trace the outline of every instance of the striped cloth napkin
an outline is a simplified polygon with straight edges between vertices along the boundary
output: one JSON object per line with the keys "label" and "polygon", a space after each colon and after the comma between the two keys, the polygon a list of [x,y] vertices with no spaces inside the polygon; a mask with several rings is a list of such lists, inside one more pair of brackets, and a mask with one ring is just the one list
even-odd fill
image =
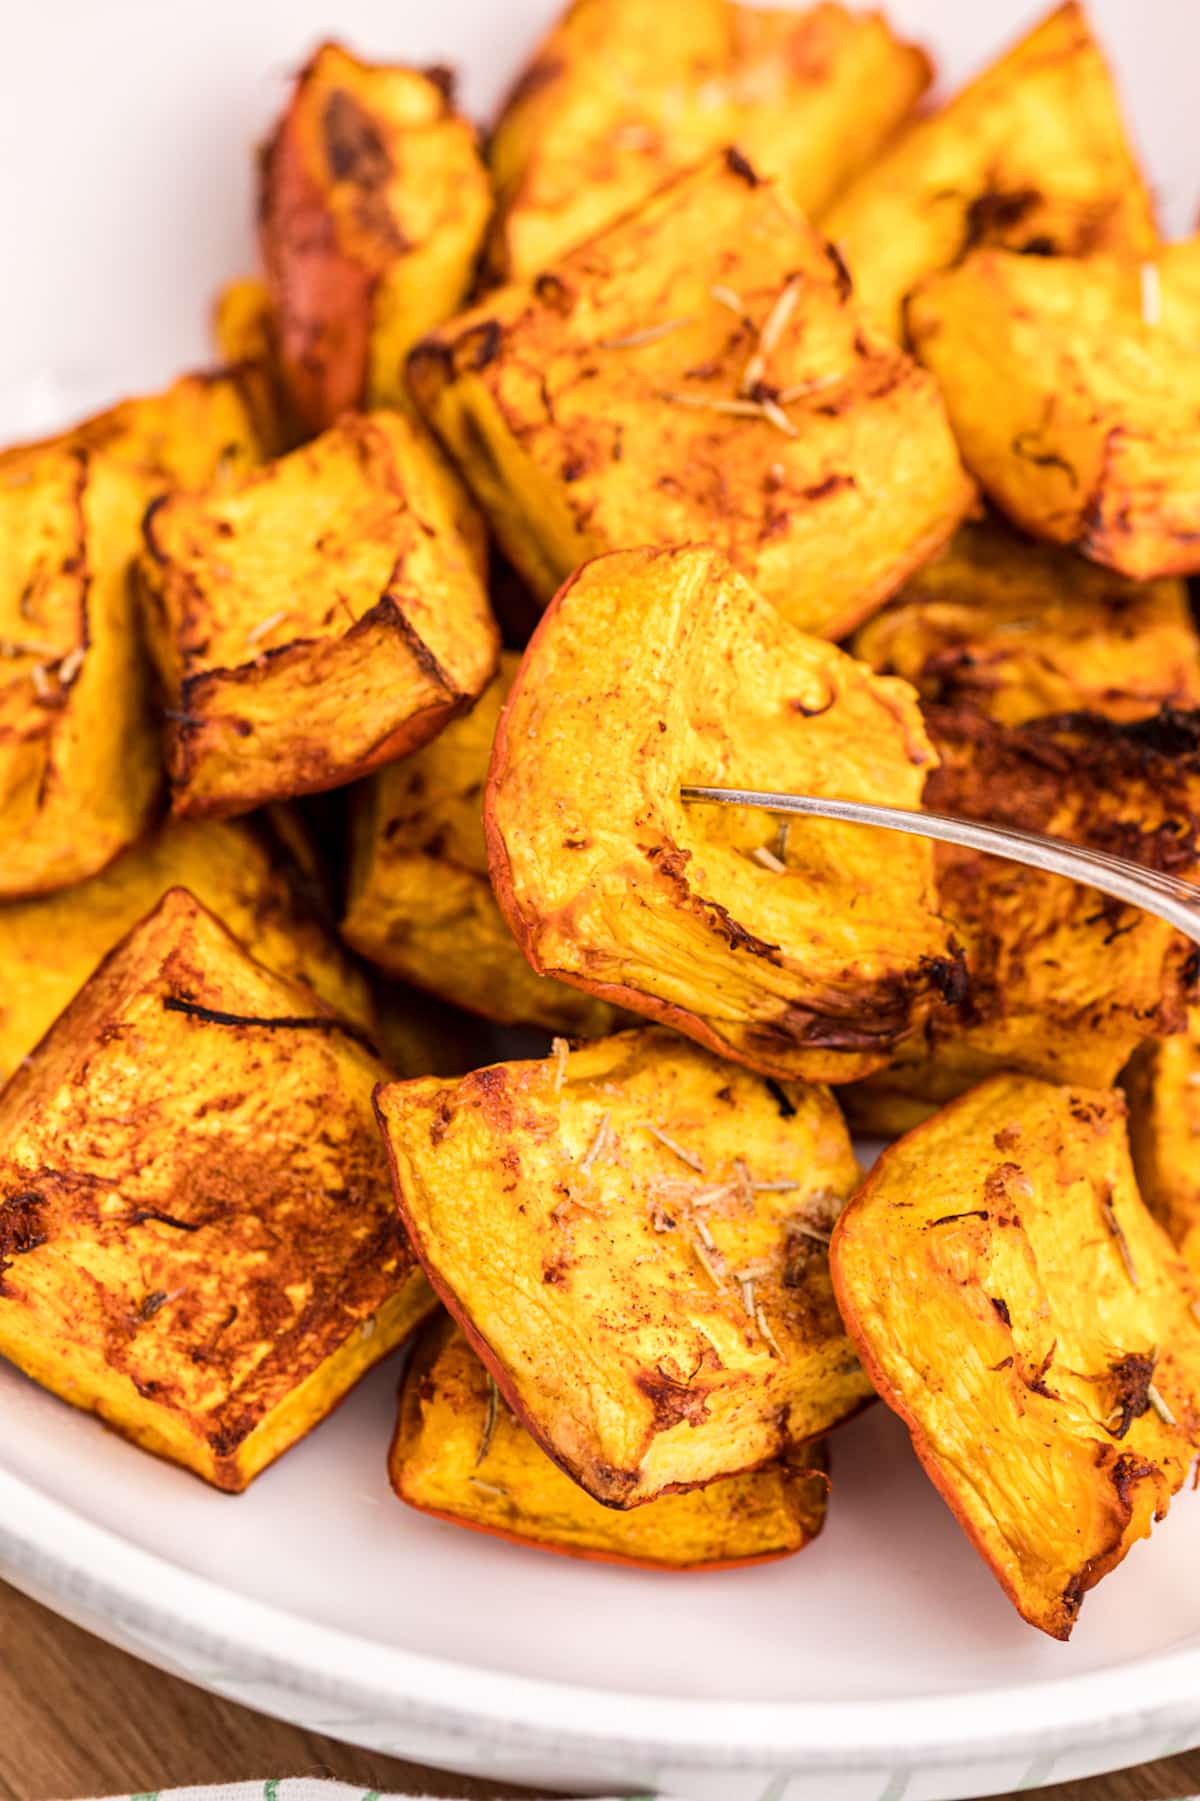
{"label": "striped cloth napkin", "polygon": [[[402,1795],[390,1791],[384,1792],[330,1780],[307,1778],[282,1778],[251,1782],[189,1787],[140,1792],[127,1797],[111,1797],[108,1801],[435,1801],[430,1797],[412,1792]],[[657,1801],[654,1796],[599,1797],[599,1801]],[[1177,1797],[1175,1801],[1200,1801],[1199,1795]],[[453,1801],[453,1797],[443,1797],[436,1801]]]}

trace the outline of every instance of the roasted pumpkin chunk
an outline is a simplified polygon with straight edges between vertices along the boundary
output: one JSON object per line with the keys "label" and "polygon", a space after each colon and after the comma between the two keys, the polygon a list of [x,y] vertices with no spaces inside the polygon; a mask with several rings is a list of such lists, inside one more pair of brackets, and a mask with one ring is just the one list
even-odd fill
{"label": "roasted pumpkin chunk", "polygon": [[161,767],[148,693],[147,673],[128,582],[143,510],[155,494],[174,481],[211,480],[229,468],[258,461],[265,445],[244,385],[233,375],[186,377],[162,394],[129,401],[54,438],[0,452],[0,900],[42,893],[88,878],[131,843],[145,827],[161,785]]}
{"label": "roasted pumpkin chunk", "polygon": [[253,382],[257,394],[266,396],[276,423],[274,453],[281,454],[301,441],[304,435],[296,420],[280,363],[278,336],[269,288],[264,279],[256,276],[235,279],[226,284],[215,297],[211,318],[212,334],[219,356],[226,365],[243,372],[243,378]]}
{"label": "roasted pumpkin chunk", "polygon": [[821,1530],[829,1490],[822,1447],[809,1446],[790,1463],[778,1463],[680,1494],[666,1494],[644,1507],[623,1511],[603,1506],[557,1468],[499,1396],[494,1381],[454,1322],[443,1316],[427,1325],[405,1372],[388,1468],[397,1495],[409,1505],[455,1523],[529,1545],[585,1558],[659,1568],[700,1569],[759,1562],[799,1551]]}
{"label": "roasted pumpkin chunk", "polygon": [[1021,536],[995,520],[964,525],[944,552],[919,572],[892,602],[861,629],[853,643],[854,654],[880,672],[905,676],[928,703],[976,709],[1009,726],[1054,713],[1088,710],[1125,722],[1152,714],[1163,706],[1192,707],[1200,703],[1200,648],[1183,581],[1173,577],[1142,585],[1086,562],[1071,552]]}
{"label": "roasted pumpkin chunk", "polygon": [[[946,1008],[928,1022],[924,1037],[902,1046],[894,1066],[845,1094],[855,1124],[883,1131],[906,1128],[915,1118],[994,1071],[1008,1068],[1092,1086],[1110,1086],[1140,1041],[1183,1031],[1194,972],[1189,942],[1160,920],[1072,882],[954,847],[939,846],[936,855],[939,899],[966,951],[966,999],[957,1015]],[[1061,836],[1194,881],[1200,876],[1196,839],[1200,808],[1200,714],[1170,714],[1124,726],[1086,714],[1005,729],[977,715],[932,709],[926,716],[942,761],[926,783],[924,801],[929,808]]]}
{"label": "roasted pumpkin chunk", "polygon": [[414,393],[470,481],[509,558],[544,602],[586,556],[640,544],[711,542],[796,624],[838,637],[880,605],[946,539],[972,499],[935,385],[900,351],[862,325],[840,260],[794,210],[778,182],[760,178],[739,152],[729,150],[682,177],[526,285],[509,285],[423,341],[409,361]]}
{"label": "roasted pumpkin chunk", "polygon": [[482,815],[483,792],[497,721],[521,659],[504,652],[500,675],[469,714],[453,722],[419,753],[376,772],[356,793],[347,904],[341,930],[348,944],[392,975],[500,1023],[537,1025],[586,1035],[612,1029],[616,1018],[610,1006],[532,972],[497,905],[488,874]]}
{"label": "roasted pumpkin chunk", "polygon": [[126,581],[145,490],[141,477],[99,456],[62,445],[0,463],[0,843],[0,899],[41,893],[81,880],[106,864],[143,831],[162,781],[145,667]]}
{"label": "roasted pumpkin chunk", "polygon": [[632,0],[575,0],[548,33],[518,82],[494,129],[489,154],[499,199],[488,259],[501,278],[531,275],[647,197],[656,187],[715,148],[736,142],[756,165],[781,175],[798,206],[816,214],[878,151],[929,83],[930,65],[921,50],[898,41],[880,14],[856,14],[835,3],[782,12],[717,0],[663,0],[651,8]]}
{"label": "roasted pumpkin chunk", "polygon": [[397,414],[348,415],[323,436],[228,489],[168,496],[147,515],[142,573],[150,644],[170,702],[166,743],[174,811],[182,815],[240,813],[272,799],[337,786],[417,747],[472,701],[491,677],[498,653],[498,634],[487,603],[481,528],[466,496],[432,444]]}
{"label": "roasted pumpkin chunk", "polygon": [[107,459],[139,472],[147,481],[147,499],[168,486],[194,487],[232,480],[280,450],[280,425],[268,388],[256,367],[245,365],[186,374],[159,392],[132,397],[59,433],[30,445],[20,445],[0,452],[0,470],[23,467],[31,451],[66,449],[103,453]]}
{"label": "roasted pumpkin chunk", "polygon": [[881,1397],[906,1421],[922,1464],[1024,1618],[1058,1639],[1068,1638],[1084,1595],[1149,1531],[1187,1475],[1200,1439],[1200,1331],[1186,1269],[1138,1196],[1120,1096],[1111,1091],[1062,1087],[1006,1074],[979,1086],[886,1151],[837,1225],[831,1257],[842,1314]]}
{"label": "roasted pumpkin chunk", "polygon": [[235,366],[244,363],[270,364],[277,358],[277,346],[270,292],[265,280],[257,277],[242,277],[229,282],[217,293],[212,312],[212,334],[219,354],[224,362]]}
{"label": "roasted pumpkin chunk", "polygon": [[347,408],[404,403],[403,362],[412,343],[463,303],[491,210],[491,191],[473,127],[454,110],[448,72],[363,62],[333,42],[319,48],[298,76],[292,96],[261,161],[260,234],[285,383],[300,424],[311,433],[327,428]]}
{"label": "roasted pumpkin chunk", "polygon": [[845,255],[865,307],[896,338],[904,333],[904,299],[922,277],[951,266],[976,245],[1001,245],[1040,256],[1081,256],[1104,251],[1137,257],[1152,254],[1158,242],[1152,198],[1125,130],[1113,79],[1081,5],[1070,3],[1057,8],[938,111],[914,124],[850,186],[830,211],[823,224]]}
{"label": "roasted pumpkin chunk", "polygon": [[784,1078],[848,1081],[882,1065],[956,978],[947,926],[936,914],[930,844],[822,822],[788,829],[763,812],[682,803],[680,783],[739,785],[917,805],[933,755],[912,690],[791,627],[709,548],[617,553],[586,565],[558,596],[527,653],[497,733],[485,809],[492,875],[500,904],[534,968],[677,1027],[723,1054]]}
{"label": "roasted pumpkin chunk", "polygon": [[1066,544],[1137,581],[1200,570],[1200,453],[1194,429],[1200,382],[1194,348],[1200,331],[1200,239],[1172,245],[1141,262],[1099,257],[1076,261],[980,250],[949,274],[933,278],[915,294],[908,309],[914,346],[941,384],[964,457],[994,502],[1020,526],[1039,537]]}
{"label": "roasted pumpkin chunk", "polygon": [[427,1272],[497,1381],[499,1391],[545,1451],[593,1497],[615,1507],[632,1507],[666,1491],[692,1489],[785,1456],[856,1409],[870,1389],[847,1346],[829,1284],[826,1246],[832,1220],[858,1177],[844,1122],[830,1094],[821,1088],[785,1090],[719,1061],[661,1029],[621,1034],[568,1051],[564,1041],[546,1061],[494,1065],[453,1082],[426,1080],[390,1085],[376,1096],[401,1211]]}
{"label": "roasted pumpkin chunk", "polygon": [[93,1412],[133,1442],[191,1469],[221,1489],[239,1490],[329,1411],[359,1376],[409,1332],[433,1302],[392,1208],[385,1160],[371,1114],[371,1089],[386,1071],[354,1033],[303,989],[256,964],[190,895],[175,888],[100,966],[0,1097],[0,1353],[67,1401]]}
{"label": "roasted pumpkin chunk", "polygon": [[1121,1076],[1130,1111],[1130,1133],[1137,1179],[1147,1204],[1192,1268],[1200,1275],[1200,1009],[1191,1007],[1184,1033],[1142,1044]]}
{"label": "roasted pumpkin chunk", "polygon": [[26,1057],[102,958],[174,886],[185,887],[220,919],[256,959],[279,974],[304,983],[338,1013],[370,1032],[374,1025],[366,979],[336,941],[296,899],[287,861],[264,822],[171,822],[133,846],[98,875],[63,892],[0,907],[0,1084]]}

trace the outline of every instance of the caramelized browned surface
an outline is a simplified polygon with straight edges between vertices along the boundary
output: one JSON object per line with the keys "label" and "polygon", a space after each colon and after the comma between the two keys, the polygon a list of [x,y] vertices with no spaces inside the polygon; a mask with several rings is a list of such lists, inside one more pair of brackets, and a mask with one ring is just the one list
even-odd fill
{"label": "caramelized browned surface", "polygon": [[302,427],[310,433],[326,429],[348,407],[405,405],[404,356],[413,342],[463,303],[491,208],[491,192],[472,126],[455,111],[447,72],[365,62],[335,43],[324,43],[305,65],[261,163],[260,234],[281,367],[288,394]]}
{"label": "caramelized browned surface", "polygon": [[102,964],[0,1097],[0,1351],[37,1380],[148,1449],[182,1463],[221,1488],[237,1490],[324,1416],[359,1376],[410,1330],[432,1302],[392,1207],[385,1155],[372,1117],[371,1092],[387,1070],[309,991],[268,972],[183,890],[174,889]]}
{"label": "caramelized browned surface", "polygon": [[887,1150],[839,1221],[832,1250],[835,1285],[844,1318],[881,1397],[905,1420],[927,1471],[1023,1616],[1056,1638],[1068,1637],[1084,1596],[1162,1516],[1189,1473],[1200,1440],[1200,1335],[1193,1289],[1183,1264],[1137,1194],[1120,1095],[1003,1074],[980,1085]]}
{"label": "caramelized browned surface", "polygon": [[400,1208],[431,1279],[537,1443],[595,1498],[623,1508],[755,1468],[794,1450],[861,1406],[868,1387],[845,1341],[830,1287],[826,1248],[831,1222],[858,1176],[842,1117],[827,1089],[781,1087],[726,1064],[663,1030],[645,1030],[559,1050],[545,1061],[493,1065],[454,1082],[433,1079],[389,1085],[377,1097]]}
{"label": "caramelized browned surface", "polygon": [[141,572],[150,647],[170,700],[167,753],[174,812],[193,815],[243,813],[268,801],[337,786],[417,747],[473,701],[493,674],[500,645],[486,595],[482,529],[466,495],[430,438],[398,414],[346,415],[324,435],[231,488],[169,496],[147,514]]}
{"label": "caramelized browned surface", "polygon": [[722,1568],[784,1556],[802,1549],[822,1529],[828,1490],[822,1446],[798,1448],[793,1461],[726,1478],[684,1493],[664,1495],[644,1507],[620,1511],[597,1501],[554,1464],[499,1396],[492,1378],[454,1322],[444,1316],[428,1325],[406,1369],[388,1469],[399,1498],[422,1511],[520,1543],[579,1557],[664,1569]]}
{"label": "caramelized browned surface", "polygon": [[936,385],[908,357],[863,320],[839,256],[792,206],[783,188],[733,151],[705,161],[527,283],[508,285],[425,339],[409,359],[413,393],[475,492],[505,552],[544,603],[586,557],[642,545],[712,544],[793,623],[824,636],[840,637],[875,609],[946,540],[973,500]]}
{"label": "caramelized browned surface", "polygon": [[616,553],[587,564],[558,596],[528,651],[496,737],[485,813],[493,880],[502,908],[535,968],[687,1032],[713,1050],[778,1076],[846,1082],[884,1064],[958,979],[948,928],[936,912],[930,844],[813,820],[789,831],[758,810],[684,805],[681,782],[723,783],[916,805],[934,756],[908,684],[878,677],[827,642],[806,636],[768,606],[710,549]]}

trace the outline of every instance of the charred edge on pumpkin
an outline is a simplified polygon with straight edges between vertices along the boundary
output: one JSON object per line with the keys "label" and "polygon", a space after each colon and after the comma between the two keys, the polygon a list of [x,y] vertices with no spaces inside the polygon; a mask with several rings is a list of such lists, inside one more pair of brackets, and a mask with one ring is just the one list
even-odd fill
{"label": "charred edge on pumpkin", "polygon": [[184,996],[163,996],[163,1010],[181,1014],[204,1023],[237,1028],[254,1027],[270,1030],[307,1030],[342,1033],[369,1050],[373,1048],[367,1033],[334,1015],[294,1015],[266,1016],[244,1015],[213,1008]]}

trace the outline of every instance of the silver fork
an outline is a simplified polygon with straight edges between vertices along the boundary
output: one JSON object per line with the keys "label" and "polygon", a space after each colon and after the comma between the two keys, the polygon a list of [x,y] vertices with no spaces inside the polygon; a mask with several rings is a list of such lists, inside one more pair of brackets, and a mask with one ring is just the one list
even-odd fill
{"label": "silver fork", "polygon": [[687,803],[713,803],[754,808],[773,813],[809,816],[882,828],[974,849],[1070,878],[1162,918],[1193,941],[1200,944],[1200,886],[1115,855],[1071,843],[1059,837],[932,812],[851,801],[755,790],[686,784],[680,787],[680,797]]}

